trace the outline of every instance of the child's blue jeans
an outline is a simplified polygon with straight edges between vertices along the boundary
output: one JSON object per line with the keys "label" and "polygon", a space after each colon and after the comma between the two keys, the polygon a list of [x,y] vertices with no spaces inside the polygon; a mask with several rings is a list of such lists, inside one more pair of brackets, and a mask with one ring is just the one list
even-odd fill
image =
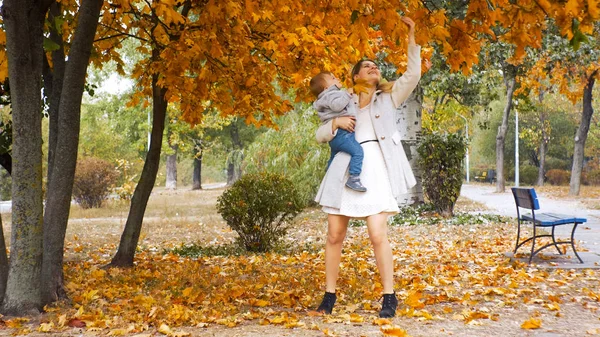
{"label": "child's blue jeans", "polygon": [[327,166],[328,168],[333,159],[338,152],[343,152],[348,153],[351,157],[349,168],[349,175],[359,175],[362,170],[362,164],[364,156],[364,153],[361,145],[356,141],[354,133],[352,133],[342,129],[338,129],[336,135],[329,143],[331,150],[331,155]]}

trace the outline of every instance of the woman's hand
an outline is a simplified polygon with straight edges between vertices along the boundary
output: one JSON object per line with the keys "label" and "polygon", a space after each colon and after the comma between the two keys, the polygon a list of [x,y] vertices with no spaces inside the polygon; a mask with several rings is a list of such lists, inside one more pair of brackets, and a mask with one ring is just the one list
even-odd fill
{"label": "woman's hand", "polygon": [[405,24],[409,26],[409,43],[415,44],[415,23],[411,18],[404,16],[401,19]]}
{"label": "woman's hand", "polygon": [[343,129],[349,132],[354,132],[355,122],[356,124],[355,117],[345,116],[343,117],[338,117],[333,120],[332,127],[333,131],[337,130],[339,128]]}

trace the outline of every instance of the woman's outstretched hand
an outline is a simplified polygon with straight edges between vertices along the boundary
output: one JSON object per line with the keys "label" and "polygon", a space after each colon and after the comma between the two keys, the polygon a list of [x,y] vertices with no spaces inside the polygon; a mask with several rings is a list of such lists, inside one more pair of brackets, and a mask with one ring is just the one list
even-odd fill
{"label": "woman's outstretched hand", "polygon": [[409,43],[415,43],[415,37],[414,39],[415,33],[415,23],[411,18],[404,16],[401,19],[405,24],[409,26]]}
{"label": "woman's outstretched hand", "polygon": [[354,117],[346,116],[343,117],[338,117],[334,119],[332,126],[333,131],[334,131],[339,128],[343,129],[349,132],[354,132],[355,122],[356,124],[356,122]]}

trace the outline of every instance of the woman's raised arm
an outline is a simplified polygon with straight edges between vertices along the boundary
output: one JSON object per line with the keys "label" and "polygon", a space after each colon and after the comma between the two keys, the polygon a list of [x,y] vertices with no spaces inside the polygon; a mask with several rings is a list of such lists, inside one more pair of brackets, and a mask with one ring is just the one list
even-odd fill
{"label": "woman's raised arm", "polygon": [[416,87],[421,77],[421,60],[420,53],[421,47],[415,43],[414,32],[414,22],[409,18],[403,16],[402,21],[406,23],[409,27],[408,59],[407,71],[397,80],[395,82],[392,88],[391,97],[396,108],[402,104]]}

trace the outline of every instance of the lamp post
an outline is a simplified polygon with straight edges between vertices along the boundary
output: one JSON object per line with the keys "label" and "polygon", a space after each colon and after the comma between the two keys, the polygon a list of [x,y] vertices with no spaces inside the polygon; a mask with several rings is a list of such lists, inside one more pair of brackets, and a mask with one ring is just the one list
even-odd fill
{"label": "lamp post", "polygon": [[466,164],[466,182],[469,183],[470,181],[470,177],[469,158],[469,149],[468,145],[469,137],[468,124],[468,120],[462,115],[457,113],[458,116],[462,118],[465,122],[465,129],[467,145],[465,162]]}

